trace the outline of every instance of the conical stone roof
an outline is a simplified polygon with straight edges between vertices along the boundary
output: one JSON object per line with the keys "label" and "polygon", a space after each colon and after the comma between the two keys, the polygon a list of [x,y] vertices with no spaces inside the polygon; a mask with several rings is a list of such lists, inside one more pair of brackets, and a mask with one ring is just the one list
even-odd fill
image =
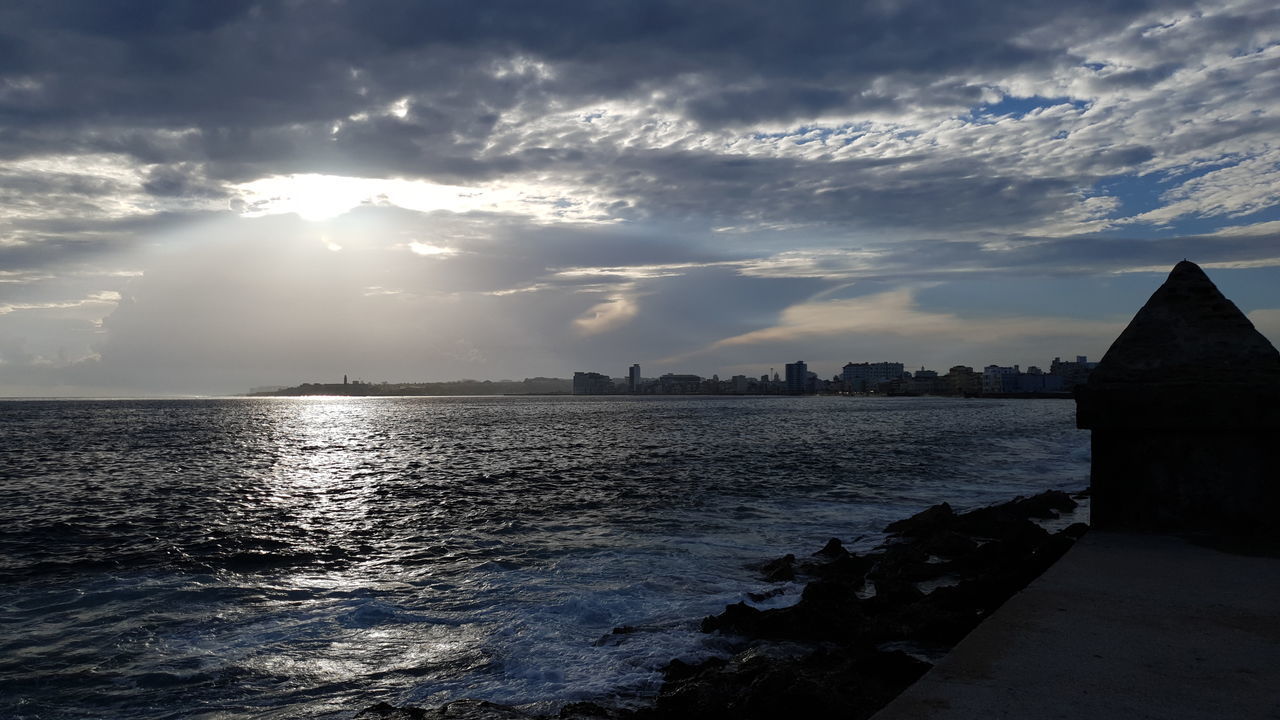
{"label": "conical stone roof", "polygon": [[1221,293],[1199,266],[1184,259],[1174,267],[1165,283],[1154,293],[1112,345],[1090,376],[1089,386],[1119,383],[1236,383],[1263,384],[1280,383],[1280,354],[1237,307]]}

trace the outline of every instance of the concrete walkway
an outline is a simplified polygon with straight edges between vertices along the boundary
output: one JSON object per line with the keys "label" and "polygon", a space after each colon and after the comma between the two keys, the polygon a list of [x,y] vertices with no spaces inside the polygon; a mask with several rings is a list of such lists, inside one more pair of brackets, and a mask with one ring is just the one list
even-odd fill
{"label": "concrete walkway", "polygon": [[972,632],[928,674],[878,714],[872,720],[1104,719],[1215,720],[1280,719],[1280,558],[1247,557],[1207,549],[1173,537],[1091,531],[1057,563]]}

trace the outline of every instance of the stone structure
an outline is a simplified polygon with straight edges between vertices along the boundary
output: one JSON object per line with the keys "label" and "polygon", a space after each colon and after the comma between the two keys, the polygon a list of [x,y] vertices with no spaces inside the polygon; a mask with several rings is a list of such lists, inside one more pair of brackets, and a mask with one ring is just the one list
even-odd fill
{"label": "stone structure", "polygon": [[1280,354],[1232,302],[1228,301],[1196,264],[1181,261],[1112,345],[1084,386],[1077,388],[1077,425],[1092,432],[1093,525],[1107,529],[1206,532],[1215,534],[1277,537],[1280,527]]}

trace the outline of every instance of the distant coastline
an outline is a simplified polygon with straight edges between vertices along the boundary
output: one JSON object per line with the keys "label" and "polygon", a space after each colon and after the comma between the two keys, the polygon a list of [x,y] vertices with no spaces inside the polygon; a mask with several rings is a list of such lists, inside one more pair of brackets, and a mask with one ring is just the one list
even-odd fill
{"label": "distant coastline", "polygon": [[401,396],[533,395],[572,395],[572,383],[569,379],[537,377],[519,381],[507,380],[464,380],[441,382],[403,383],[353,381],[340,383],[303,383],[296,386],[267,389],[259,388],[246,394],[250,397],[347,396],[356,397]]}
{"label": "distant coastline", "polygon": [[[521,381],[504,380],[492,381],[465,380],[422,383],[371,383],[359,381],[343,383],[305,383],[290,387],[256,388],[245,395],[248,397],[298,397],[321,396],[371,397],[434,396],[444,397],[467,396],[574,396],[572,380],[561,378],[532,378]],[[986,393],[974,392],[960,395],[941,393],[908,393],[904,392],[874,393],[822,392],[805,394],[887,397],[950,397],[974,399],[1070,399],[1074,396],[1069,392]],[[706,392],[648,392],[644,393],[611,393],[615,397],[646,396],[722,397],[727,396],[778,397],[780,393],[752,392],[743,393],[725,392],[718,393]]]}

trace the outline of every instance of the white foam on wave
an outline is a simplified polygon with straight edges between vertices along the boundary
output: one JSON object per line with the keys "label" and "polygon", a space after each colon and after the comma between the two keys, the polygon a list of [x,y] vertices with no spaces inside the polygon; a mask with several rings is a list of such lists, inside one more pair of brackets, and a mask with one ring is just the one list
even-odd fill
{"label": "white foam on wave", "polygon": [[673,658],[695,660],[725,651],[723,638],[702,634],[697,627],[702,616],[721,611],[725,605],[743,600],[749,573],[733,565],[718,567],[697,554],[655,548],[581,553],[541,566],[490,573],[485,582],[496,601],[476,616],[486,632],[481,642],[497,661],[492,674],[421,684],[408,697],[415,703],[431,705],[465,696],[524,706],[593,698],[623,698],[655,692],[661,681],[660,669]]}

